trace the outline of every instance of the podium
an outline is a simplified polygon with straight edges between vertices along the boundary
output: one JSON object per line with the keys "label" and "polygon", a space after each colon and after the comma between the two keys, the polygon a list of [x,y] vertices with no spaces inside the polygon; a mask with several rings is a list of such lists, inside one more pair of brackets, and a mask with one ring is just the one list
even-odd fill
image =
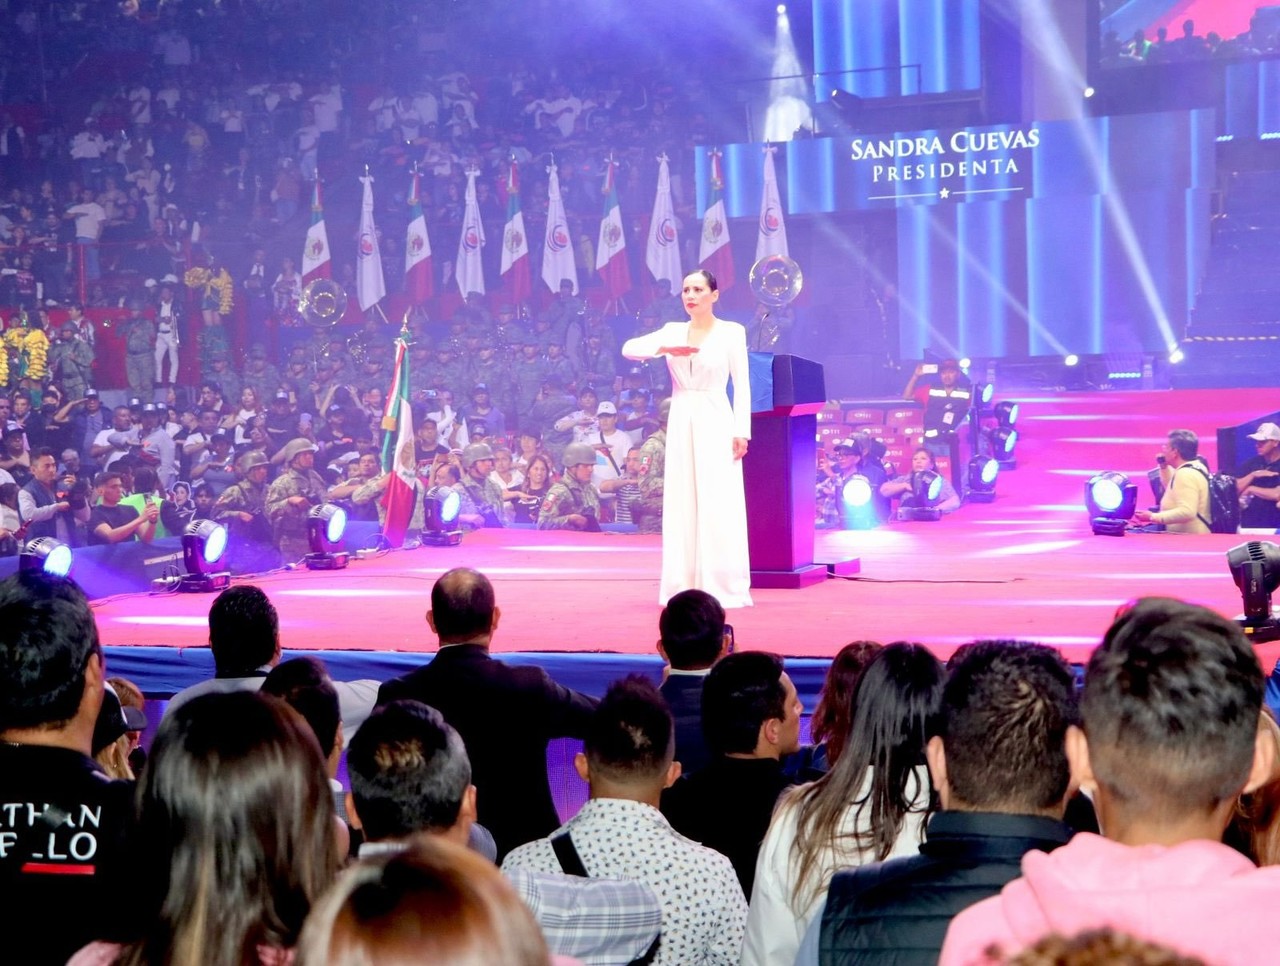
{"label": "podium", "polygon": [[[749,367],[752,395],[752,435],[749,454],[743,462],[752,588],[800,589],[826,580],[829,565],[814,563],[816,491],[816,453],[817,413],[823,409],[826,399],[823,366],[798,356],[749,353]],[[845,573],[857,572],[857,562],[836,564]]]}

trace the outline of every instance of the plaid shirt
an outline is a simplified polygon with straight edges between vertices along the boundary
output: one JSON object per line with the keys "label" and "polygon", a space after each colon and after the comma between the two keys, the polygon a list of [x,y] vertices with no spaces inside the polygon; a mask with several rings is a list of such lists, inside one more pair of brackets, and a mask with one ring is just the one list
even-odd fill
{"label": "plaid shirt", "polygon": [[505,870],[505,874],[534,915],[553,954],[572,957],[589,966],[608,966],[637,959],[646,952],[661,929],[662,907],[652,888],[639,880],[588,878],[556,873],[535,872],[517,868]]}

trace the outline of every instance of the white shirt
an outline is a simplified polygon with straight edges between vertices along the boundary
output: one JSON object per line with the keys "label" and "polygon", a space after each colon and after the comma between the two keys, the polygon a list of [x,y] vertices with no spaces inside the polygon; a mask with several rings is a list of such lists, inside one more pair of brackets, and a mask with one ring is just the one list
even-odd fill
{"label": "white shirt", "polygon": [[75,215],[75,234],[77,238],[82,238],[96,241],[100,237],[102,223],[106,221],[106,213],[102,206],[95,202],[88,202],[73,206],[67,209],[67,213]]}

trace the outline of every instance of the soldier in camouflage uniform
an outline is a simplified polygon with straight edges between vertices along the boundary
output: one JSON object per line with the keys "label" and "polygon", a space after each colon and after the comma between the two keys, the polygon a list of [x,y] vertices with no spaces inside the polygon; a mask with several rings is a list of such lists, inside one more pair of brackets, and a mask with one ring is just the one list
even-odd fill
{"label": "soldier in camouflage uniform", "polygon": [[157,334],[155,323],[143,315],[141,303],[135,301],[131,306],[132,316],[123,325],[126,347],[126,373],[128,385],[132,394],[148,400],[153,399],[155,374],[155,349]]}
{"label": "soldier in camouflage uniform", "polygon": [[540,356],[538,339],[530,335],[523,335],[521,354],[512,365],[512,377],[515,389],[515,409],[520,423],[528,418],[541,391],[548,373],[545,360]]}
{"label": "soldier in camouflage uniform", "polygon": [[289,469],[272,483],[267,493],[265,504],[267,519],[271,523],[275,542],[286,562],[298,561],[310,551],[307,533],[307,520],[311,507],[327,503],[327,486],[313,468],[316,445],[303,437],[292,440],[283,448],[282,457]]}
{"label": "soldier in camouflage uniform", "polygon": [[[264,347],[258,343],[249,350],[249,360],[246,365],[242,380],[242,387],[252,388],[259,402],[265,405],[266,401],[272,399],[281,382],[280,374],[276,367],[267,361],[267,353]],[[235,397],[237,403],[239,397]]]}
{"label": "soldier in camouflage uniform", "polygon": [[470,364],[468,371],[469,379],[472,385],[483,384],[489,387],[492,403],[505,413],[515,413],[509,365],[497,355],[495,342],[491,338],[480,340],[475,358],[467,360]]}
{"label": "soldier in camouflage uniform", "polygon": [[227,339],[226,328],[221,325],[205,326],[201,328],[197,338],[197,344],[201,378],[205,380],[215,379],[213,362],[216,357],[229,358],[230,347]]}
{"label": "soldier in camouflage uniform", "polygon": [[272,528],[267,519],[265,508],[268,489],[266,482],[270,464],[263,451],[253,450],[241,457],[237,463],[242,479],[227,488],[219,497],[212,511],[212,518],[226,526],[229,534],[228,553],[228,568],[237,573],[252,573],[271,569],[280,564],[280,554],[274,545]]}
{"label": "soldier in camouflage uniform", "polygon": [[464,473],[461,486],[474,505],[477,513],[484,518],[484,527],[504,527],[504,502],[502,488],[490,477],[494,467],[494,455],[487,443],[475,443],[464,448],[461,457]]}
{"label": "soldier in camouflage uniform", "polygon": [[588,333],[582,356],[582,369],[581,378],[584,383],[600,387],[608,396],[615,384],[617,375],[616,353],[604,346],[601,333],[596,330]]}
{"label": "soldier in camouflage uniform", "polygon": [[561,529],[599,532],[600,501],[599,495],[591,480],[596,461],[596,450],[586,443],[572,443],[564,449],[565,468],[562,477],[551,487],[542,503],[538,519],[538,529]]}
{"label": "soldier in camouflage uniform", "polygon": [[425,368],[424,381],[428,388],[452,392],[456,400],[466,399],[470,385],[467,381],[465,363],[456,357],[456,348],[451,342],[445,341],[436,346],[434,360]]}
{"label": "soldier in camouflage uniform", "polygon": [[567,388],[577,384],[577,368],[569,357],[564,353],[564,347],[560,342],[548,342],[546,349],[546,366],[548,374],[558,377]]}
{"label": "soldier in camouflage uniform", "polygon": [[59,338],[48,349],[48,371],[50,379],[61,387],[66,398],[71,400],[82,399],[90,384],[94,359],[94,350],[88,343],[76,337],[75,324],[64,322],[59,332]]}
{"label": "soldier in camouflage uniform", "polygon": [[640,463],[639,498],[631,504],[632,519],[641,533],[660,533],[662,529],[662,509],[664,485],[666,430],[670,409],[670,398],[660,402],[658,409],[660,428],[646,439],[640,448]]}

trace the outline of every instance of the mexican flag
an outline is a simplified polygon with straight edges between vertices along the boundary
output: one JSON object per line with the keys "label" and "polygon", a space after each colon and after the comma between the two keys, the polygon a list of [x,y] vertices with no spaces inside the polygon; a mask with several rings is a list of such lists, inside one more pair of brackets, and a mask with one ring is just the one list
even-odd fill
{"label": "mexican flag", "polygon": [[433,295],[432,251],[420,197],[420,185],[419,174],[415,171],[413,175],[410,203],[410,220],[407,231],[405,251],[405,292],[413,304],[420,304]]}
{"label": "mexican flag", "polygon": [[597,247],[596,269],[604,284],[607,298],[613,301],[631,289],[631,282],[625,244],[625,233],[621,216],[616,181],[618,163],[611,156],[606,163],[603,191],[605,199]]}
{"label": "mexican flag", "polygon": [[509,165],[508,175],[505,185],[507,196],[507,214],[504,229],[500,272],[506,291],[514,303],[520,303],[528,299],[532,292],[531,274],[528,241],[521,206],[517,163],[513,159]]}
{"label": "mexican flag", "polygon": [[414,508],[416,488],[416,456],[412,412],[409,400],[408,358],[406,337],[404,332],[395,344],[396,350],[392,386],[388,395],[381,426],[385,432],[382,457],[383,470],[391,474],[382,501],[386,512],[383,527],[383,535],[391,547],[402,547]]}
{"label": "mexican flag", "polygon": [[301,263],[301,281],[303,285],[315,279],[331,277],[331,256],[327,236],[321,199],[321,189],[319,179],[314,184],[312,206],[312,219],[306,235]]}
{"label": "mexican flag", "polygon": [[699,254],[699,265],[716,275],[719,290],[724,291],[731,287],[734,281],[734,264],[730,243],[729,226],[723,196],[724,183],[721,165],[722,153],[717,149],[710,151],[710,190],[708,203],[704,214]]}

